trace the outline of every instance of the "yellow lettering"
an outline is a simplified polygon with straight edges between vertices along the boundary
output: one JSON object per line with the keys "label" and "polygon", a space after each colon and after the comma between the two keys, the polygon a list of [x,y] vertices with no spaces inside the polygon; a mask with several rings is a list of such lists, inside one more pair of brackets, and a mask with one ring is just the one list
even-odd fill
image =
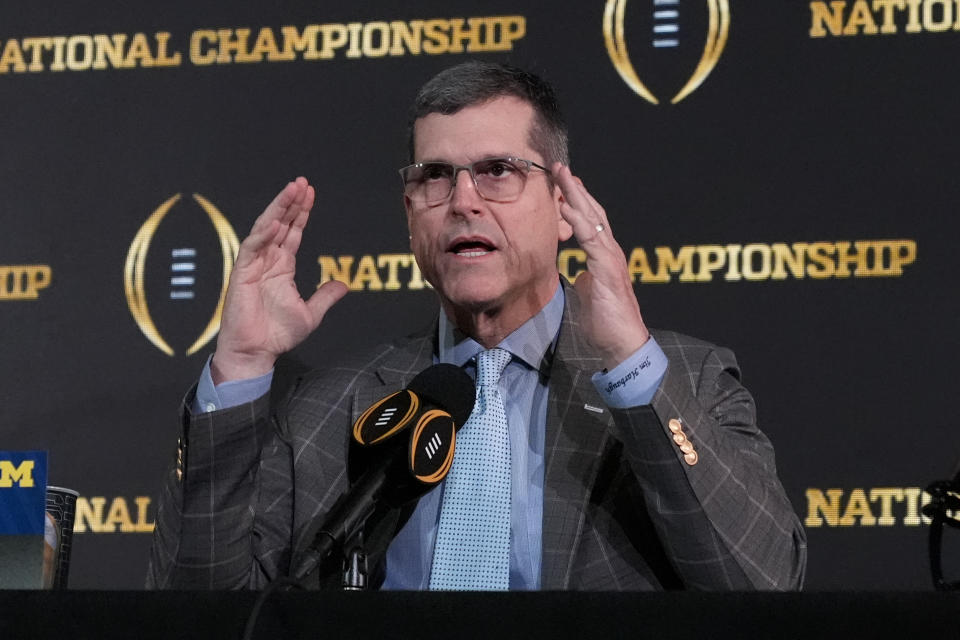
{"label": "yellow lettering", "polygon": [[835,272],[834,262],[830,256],[836,251],[836,247],[832,243],[822,242],[815,242],[810,244],[808,251],[808,257],[811,262],[807,267],[807,273],[811,278],[818,279],[824,279],[832,277]]}
{"label": "yellow lettering", "polygon": [[658,270],[656,276],[657,281],[666,282],[670,281],[670,275],[666,272],[674,273],[681,272],[679,279],[682,282],[691,282],[696,280],[695,276],[693,272],[693,264],[694,246],[685,246],[680,248],[679,252],[675,256],[670,247],[656,247],[655,251],[658,262]]}
{"label": "yellow lettering", "polygon": [[883,21],[880,29],[880,33],[885,34],[895,34],[897,31],[897,27],[894,21],[894,9],[901,11],[905,9],[905,4],[904,0],[873,0],[873,7],[874,11],[883,9]]}
{"label": "yellow lettering", "polygon": [[[409,269],[409,279],[405,287],[410,290],[419,290],[429,286],[423,279],[413,254],[382,254],[378,256],[366,255],[360,257],[354,274],[354,256],[318,256],[321,272],[318,286],[330,280],[338,280],[345,283],[351,290],[356,291],[367,289],[371,291],[396,290],[403,288],[403,284],[400,279],[400,269]],[[385,269],[387,273],[381,274],[380,269]],[[386,277],[386,283],[381,279]]]}
{"label": "yellow lettering", "polygon": [[11,488],[15,483],[22,488],[30,488],[34,487],[34,481],[32,473],[36,462],[32,460],[23,460],[16,468],[10,460],[0,460],[0,488]]}
{"label": "yellow lettering", "polygon": [[774,243],[771,248],[774,260],[773,268],[770,278],[776,280],[782,280],[787,278],[785,266],[789,268],[790,274],[795,278],[800,279],[804,278],[804,258],[806,255],[807,247],[806,243],[799,242],[794,244],[789,247],[784,243]]}
{"label": "yellow lettering", "polygon": [[[941,32],[949,30],[953,25],[953,0],[927,0],[923,4],[923,26],[925,30],[932,32]],[[935,14],[935,7],[940,7],[939,15],[939,19]]]}
{"label": "yellow lettering", "polygon": [[398,278],[398,271],[400,267],[408,268],[413,261],[412,254],[380,254],[377,259],[377,264],[378,268],[387,268],[387,279],[383,285],[385,290],[397,290],[402,287]]}
{"label": "yellow lettering", "polygon": [[806,494],[808,508],[807,515],[804,523],[806,527],[820,527],[826,522],[827,526],[836,526],[839,522],[840,501],[843,495],[843,490],[836,488],[826,490],[826,497],[820,489],[808,488]]}
{"label": "yellow lettering", "polygon": [[148,520],[148,510],[152,499],[148,496],[139,496],[135,498],[135,503],[137,507],[137,519],[134,525],[134,532],[143,533],[149,533],[153,531],[155,527],[155,523]]}
{"label": "yellow lettering", "polygon": [[903,489],[906,507],[906,511],[903,520],[904,526],[919,526],[921,523],[920,510],[920,497],[922,492],[924,496],[929,496],[918,487],[912,487]]}
{"label": "yellow lettering", "polygon": [[127,64],[124,55],[124,49],[127,37],[126,34],[118,33],[111,36],[100,34],[94,36],[95,53],[92,68],[98,70],[107,69],[108,67],[119,68],[125,68],[132,67],[132,64]]}
{"label": "yellow lettering", "polygon": [[272,29],[268,27],[262,27],[259,32],[250,53],[251,61],[261,61],[265,58],[270,61],[283,60],[280,56],[280,52]]}
{"label": "yellow lettering", "polygon": [[155,36],[157,43],[157,56],[154,62],[156,66],[163,67],[168,67],[179,66],[182,60],[182,56],[180,52],[175,52],[171,55],[168,55],[167,50],[168,43],[171,36],[170,32],[157,32]]}
{"label": "yellow lettering", "polygon": [[147,68],[155,66],[156,62],[150,49],[150,46],[145,33],[136,33],[131,41],[130,47],[127,53],[127,57],[125,62],[125,66],[132,68],[139,62],[140,66]]}
{"label": "yellow lettering", "polygon": [[506,16],[498,20],[501,28],[501,41],[502,45],[499,48],[490,50],[511,50],[513,47],[513,41],[524,37],[526,24],[525,17],[520,15]]}
{"label": "yellow lettering", "polygon": [[119,524],[120,532],[126,533],[133,532],[135,528],[132,521],[125,499],[121,497],[116,497],[113,501],[107,515],[104,525],[104,532],[114,532]]}
{"label": "yellow lettering", "polygon": [[[763,280],[770,278],[771,268],[771,250],[767,245],[759,244],[751,244],[743,247],[742,262],[741,269],[745,278],[752,281]],[[759,257],[759,265],[756,265],[755,257]]]}
{"label": "yellow lettering", "polygon": [[317,49],[317,35],[319,32],[319,25],[310,25],[304,29],[301,35],[294,26],[286,26],[282,27],[282,36],[284,45],[282,54],[278,54],[277,58],[268,58],[272,60],[295,60],[295,51],[306,52],[303,59],[310,60],[314,60],[319,57],[319,53]]}
{"label": "yellow lettering", "polygon": [[843,31],[843,11],[847,3],[842,0],[835,0],[830,3],[830,8],[828,9],[826,2],[818,1],[810,3],[811,15],[811,27],[809,33],[810,37],[815,38],[821,38],[827,36],[827,29],[832,36],[839,36]]}
{"label": "yellow lettering", "polygon": [[849,250],[851,246],[850,242],[843,241],[836,243],[837,257],[837,266],[835,277],[840,278],[846,278],[850,277],[851,273],[848,267],[852,264],[857,265],[853,275],[859,277],[863,276],[867,269],[865,252],[861,251],[862,243],[858,242],[854,244],[856,248],[854,253],[850,255]]}
{"label": "yellow lettering", "polygon": [[[894,505],[898,503],[904,503],[904,511],[902,521],[902,526],[918,526],[922,523],[929,523],[930,519],[921,515],[921,508],[932,500],[928,494],[917,487],[875,487],[867,491],[859,488],[851,490],[842,517],[839,516],[844,496],[843,489],[827,489],[826,494],[818,489],[809,488],[806,492],[808,512],[804,525],[808,527],[832,526],[849,527],[857,525],[864,526],[893,526],[898,523]],[[879,511],[877,518],[870,505],[878,505]]]}
{"label": "yellow lettering", "polygon": [[[93,37],[86,35],[71,36],[67,41],[67,54],[66,65],[68,69],[75,71],[80,71],[85,70],[91,67],[94,55],[94,50]],[[82,57],[80,52],[82,49]]]}
{"label": "yellow lettering", "polygon": [[447,50],[447,53],[460,53],[464,52],[463,41],[469,42],[467,50],[472,52],[477,50],[477,46],[476,42],[480,39],[480,22],[474,19],[467,21],[470,29],[464,30],[464,21],[462,18],[456,18],[449,21],[450,29],[450,46]]}
{"label": "yellow lettering", "polygon": [[104,507],[106,503],[106,497],[95,497],[87,498],[81,497],[77,499],[74,528],[75,533],[83,533],[89,530],[95,533],[100,533],[105,531],[104,517]]}
{"label": "yellow lettering", "polygon": [[700,267],[696,277],[696,281],[713,281],[712,271],[718,270],[723,267],[726,261],[726,252],[723,247],[716,245],[704,245],[697,247],[697,251]]}
{"label": "yellow lettering", "polygon": [[154,67],[157,62],[152,53],[146,34],[142,33],[138,33],[133,36],[127,58],[127,61],[132,67],[138,63],[141,67],[148,68]]}
{"label": "yellow lettering", "polygon": [[217,42],[217,33],[211,30],[198,30],[191,33],[190,50],[190,59],[192,64],[199,66],[203,66],[210,65],[216,62],[216,52],[213,45]]}
{"label": "yellow lettering", "polygon": [[870,490],[870,498],[871,502],[875,502],[880,501],[880,516],[877,520],[878,526],[893,526],[896,522],[892,510],[892,501],[902,502],[904,497],[904,490],[900,488],[874,488]]}
{"label": "yellow lettering", "polygon": [[[326,24],[317,26],[322,38],[323,45],[318,55],[319,59],[330,59],[334,57],[334,50],[343,47],[348,41],[348,34],[346,25],[340,24]],[[311,58],[304,56],[308,59],[312,59]]]}
{"label": "yellow lettering", "polygon": [[77,501],[74,528],[74,533],[116,533],[119,526],[119,533],[149,533],[154,530],[155,524],[150,518],[149,508],[152,502],[150,496],[138,496],[133,499],[136,506],[136,521],[131,516],[127,499],[123,497],[115,497],[111,500],[109,509],[106,508],[108,498],[101,496],[87,498],[79,497]]}
{"label": "yellow lettering", "polygon": [[742,246],[737,244],[727,245],[726,249],[728,255],[727,259],[728,269],[724,277],[725,280],[730,281],[738,281],[742,279],[742,275],[739,268],[740,254],[742,250]]}
{"label": "yellow lettering", "polygon": [[433,55],[443,54],[448,51],[449,43],[448,36],[446,30],[449,24],[447,20],[433,19],[425,22],[424,33],[423,51],[428,54]]}
{"label": "yellow lettering", "polygon": [[0,266],[0,300],[10,299],[15,300],[32,300],[39,298],[39,291],[49,286],[52,278],[51,268],[47,265],[22,265],[18,266]]}
{"label": "yellow lettering", "polygon": [[390,24],[392,35],[392,45],[389,52],[390,56],[401,56],[406,51],[413,55],[419,55],[421,52],[421,37],[423,25],[423,20],[415,20],[408,23],[401,21],[392,21]]}
{"label": "yellow lettering", "polygon": [[[677,248],[662,246],[654,248],[656,263],[652,266],[648,251],[642,247],[634,247],[628,256],[627,266],[631,281],[645,284],[670,282],[675,274],[680,282],[711,282],[720,272],[727,281],[746,280],[752,282],[768,280],[845,278],[856,277],[899,277],[917,258],[917,243],[914,239],[827,242],[765,243],[718,245],[688,245]],[[412,253],[386,253],[380,255],[350,256],[319,256],[320,275],[319,284],[335,279],[344,282],[352,290],[379,290],[419,289],[430,285],[424,281]],[[557,253],[557,268],[560,275],[574,282],[586,267],[586,255],[580,248],[564,248]],[[0,267],[0,283],[21,282],[23,277],[10,279],[13,267]],[[38,286],[49,283],[48,274],[38,279]],[[0,287],[0,298],[13,296]],[[409,269],[409,280],[404,284],[404,269]]]}
{"label": "yellow lettering", "polygon": [[352,290],[361,290],[365,288],[372,291],[378,291],[383,289],[383,284],[378,274],[375,261],[371,255],[363,255],[360,259],[355,278],[350,286]]}
{"label": "yellow lettering", "polygon": [[364,25],[363,29],[361,46],[362,46],[363,55],[367,57],[385,57],[390,49],[391,30],[389,24],[385,22],[372,22]]}
{"label": "yellow lettering", "polygon": [[426,288],[431,288],[431,285],[423,279],[418,263],[414,259],[411,265],[411,279],[408,285],[408,289],[413,290],[420,290]]}
{"label": "yellow lettering", "polygon": [[[586,254],[582,249],[576,248],[564,248],[558,252],[558,272],[573,283],[578,276],[586,270]],[[632,269],[632,261],[633,255],[631,255],[631,268]],[[631,270],[631,278],[635,272]],[[577,262],[577,267],[572,264]],[[639,249],[640,253],[644,250]],[[634,253],[639,250],[635,249]]]}
{"label": "yellow lettering", "polygon": [[349,31],[349,46],[345,55],[348,58],[359,58],[361,55],[361,51],[358,44],[362,27],[363,27],[362,23],[353,22],[355,23],[348,23],[347,27]]}
{"label": "yellow lettering", "polygon": [[[651,282],[662,282],[669,281],[669,276],[664,280],[659,280],[652,270],[650,266],[647,254],[642,247],[632,249],[628,264],[628,271],[633,282],[639,281],[644,283]],[[586,263],[586,254],[580,249],[580,260],[583,264],[585,271]]]}
{"label": "yellow lettering", "polygon": [[26,66],[22,52],[19,43],[16,39],[8,39],[5,45],[1,56],[0,54],[0,73],[8,73],[12,64],[14,73],[22,73],[26,71]]}
{"label": "yellow lettering", "polygon": [[877,522],[871,511],[865,492],[861,489],[857,488],[852,490],[844,513],[839,522],[840,526],[852,526],[856,524],[856,518],[860,518],[860,526],[874,526]]}
{"label": "yellow lettering", "polygon": [[350,273],[353,263],[353,256],[339,256],[336,260],[331,256],[321,256],[317,259],[321,269],[320,284],[332,280],[337,280],[346,284],[353,290]]}
{"label": "yellow lettering", "polygon": [[53,38],[52,39],[52,47],[54,54],[54,58],[49,68],[52,71],[58,72],[66,70],[66,66],[64,60],[67,38],[63,36],[58,36]]}
{"label": "yellow lettering", "polygon": [[[29,72],[38,72],[43,71],[42,53],[44,49],[52,49],[53,45],[53,39],[46,36],[42,38],[23,38],[22,43],[23,51],[30,53],[31,61],[27,69]],[[0,73],[6,72],[3,66],[2,58],[0,58]]]}
{"label": "yellow lettering", "polygon": [[906,33],[918,33],[922,31],[920,20],[920,7],[923,0],[906,0],[908,7],[908,23],[905,29]]}
{"label": "yellow lettering", "polygon": [[870,35],[877,34],[879,31],[866,0],[856,0],[849,17],[846,25],[843,31],[843,35],[857,35],[861,27],[863,33]]}
{"label": "yellow lettering", "polygon": [[237,62],[252,62],[256,60],[247,59],[247,43],[250,33],[250,29],[242,28],[235,31],[231,29],[221,29],[217,30],[217,34],[219,45],[219,54],[216,60],[217,64],[228,64],[234,60]]}

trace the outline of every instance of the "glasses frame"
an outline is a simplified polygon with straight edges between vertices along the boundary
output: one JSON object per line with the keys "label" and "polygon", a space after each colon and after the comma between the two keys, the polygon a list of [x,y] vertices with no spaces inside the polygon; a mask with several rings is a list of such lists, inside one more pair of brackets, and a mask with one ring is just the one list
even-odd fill
{"label": "glasses frame", "polygon": [[[493,156],[495,157],[484,158],[465,165],[458,165],[454,163],[443,161],[429,161],[411,164],[399,169],[405,195],[415,202],[431,207],[440,205],[449,201],[455,189],[460,172],[465,169],[469,174],[478,194],[486,201],[501,203],[508,203],[516,201],[523,194],[530,172],[536,169],[541,171],[548,176],[553,175],[547,167],[528,159],[509,156]],[[484,163],[496,162],[501,161],[516,165],[521,162],[525,167],[520,167],[523,183],[517,195],[507,200],[492,198],[484,194],[478,183],[475,171],[475,166]],[[422,168],[429,165],[444,165],[452,168],[452,177],[449,190],[445,197],[436,201],[420,200],[407,193],[408,180],[405,173],[413,169]]]}

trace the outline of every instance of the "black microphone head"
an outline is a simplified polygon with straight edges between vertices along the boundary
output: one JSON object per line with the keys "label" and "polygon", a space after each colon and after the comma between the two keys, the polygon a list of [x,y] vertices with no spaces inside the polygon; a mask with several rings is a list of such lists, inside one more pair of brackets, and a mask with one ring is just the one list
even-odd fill
{"label": "black microphone head", "polygon": [[[434,410],[424,413],[410,434],[408,471],[415,479],[429,488],[443,480],[452,467],[455,449],[456,427],[451,415],[443,411]],[[422,488],[414,492],[418,494],[426,490]]]}
{"label": "black microphone head", "polygon": [[463,369],[454,365],[441,363],[431,366],[420,373],[410,382],[407,389],[424,398],[446,411],[451,415],[458,429],[466,422],[473,409],[476,393],[474,381],[470,377]]}
{"label": "black microphone head", "polygon": [[390,438],[408,427],[411,421],[416,415],[420,408],[420,401],[417,395],[405,389],[383,398],[367,409],[356,421],[353,426],[353,440],[362,445],[374,445]]}

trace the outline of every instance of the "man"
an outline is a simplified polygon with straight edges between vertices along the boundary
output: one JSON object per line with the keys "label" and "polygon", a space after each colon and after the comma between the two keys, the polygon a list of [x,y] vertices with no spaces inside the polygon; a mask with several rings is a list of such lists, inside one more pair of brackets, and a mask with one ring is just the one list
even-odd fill
{"label": "man", "polygon": [[[295,257],[315,193],[302,177],[289,184],[265,210],[241,246],[231,279],[216,351],[185,414],[180,456],[161,497],[148,583],[157,587],[258,588],[284,574],[311,541],[317,523],[346,489],[347,434],[354,419],[374,401],[404,386],[416,373],[438,361],[459,365],[475,376],[495,356],[503,369],[480,405],[496,407],[503,425],[508,489],[492,521],[509,539],[494,550],[497,576],[490,582],[455,581],[475,569],[459,565],[458,552],[487,544],[486,534],[466,543],[454,510],[488,508],[453,506],[460,499],[458,484],[496,464],[463,462],[468,456],[488,454],[495,444],[483,441],[467,455],[459,448],[488,409],[477,409],[458,435],[457,458],[444,486],[429,493],[411,510],[388,517],[367,540],[367,552],[383,588],[640,589],[794,589],[802,584],[806,551],[804,533],[776,476],[772,446],[756,426],[753,400],[741,384],[733,353],[671,332],[650,332],[644,324],[620,246],[615,242],[606,213],[567,166],[566,129],[549,85],[516,68],[473,62],[442,71],[419,91],[411,117],[411,165],[401,171],[411,246],[423,274],[437,291],[442,312],[428,332],[374,349],[353,363],[304,376],[285,402],[271,408],[267,392],[275,360],[301,342],[346,291],[344,284],[328,281],[304,302],[294,285]],[[557,245],[573,235],[586,253],[587,270],[572,288],[557,275]],[[324,569],[323,585],[336,585],[338,565]]]}

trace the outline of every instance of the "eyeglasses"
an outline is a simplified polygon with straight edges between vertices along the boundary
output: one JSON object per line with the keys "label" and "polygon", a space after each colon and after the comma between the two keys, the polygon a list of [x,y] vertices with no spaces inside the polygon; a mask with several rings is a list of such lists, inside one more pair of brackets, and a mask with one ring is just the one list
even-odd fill
{"label": "eyeglasses", "polygon": [[480,196],[486,200],[503,203],[515,201],[522,194],[529,173],[535,169],[550,175],[550,171],[545,167],[529,160],[510,157],[482,159],[467,165],[456,165],[445,162],[428,162],[412,164],[399,170],[403,182],[405,195],[417,203],[433,206],[446,202],[451,196],[461,170],[468,170]]}

